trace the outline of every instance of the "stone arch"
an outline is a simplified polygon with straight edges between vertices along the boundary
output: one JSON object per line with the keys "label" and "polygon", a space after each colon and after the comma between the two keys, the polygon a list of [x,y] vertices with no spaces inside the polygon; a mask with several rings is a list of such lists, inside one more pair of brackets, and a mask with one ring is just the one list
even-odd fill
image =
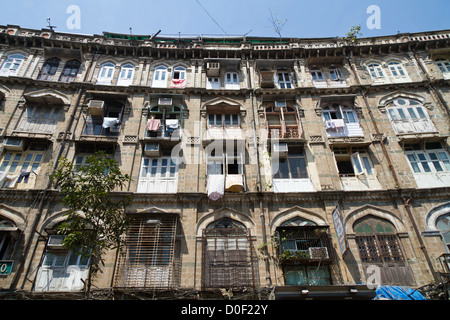
{"label": "stone arch", "polygon": [[426,231],[432,231],[437,232],[439,231],[436,226],[436,222],[438,218],[446,214],[450,214],[450,202],[443,204],[436,207],[429,211],[428,215],[427,213],[425,224],[426,222]]}
{"label": "stone arch", "polygon": [[112,57],[104,57],[106,58],[102,58],[97,61],[97,65],[100,70],[101,66],[107,63],[111,63],[115,65],[116,67],[121,65],[123,63],[120,60]]}
{"label": "stone arch", "polygon": [[353,227],[355,223],[362,218],[370,215],[378,218],[386,220],[393,224],[396,229],[397,233],[407,233],[407,229],[401,219],[391,212],[387,210],[376,207],[372,205],[366,205],[352,211],[345,217],[343,222],[345,231],[347,235],[355,234]]}
{"label": "stone arch", "polygon": [[202,232],[209,224],[214,222],[223,218],[229,218],[244,224],[247,229],[254,229],[255,223],[251,218],[244,214],[238,211],[228,208],[224,207],[214,211],[207,214],[200,218],[197,224],[197,228],[196,233],[198,237],[202,236]]}
{"label": "stone arch", "polygon": [[387,65],[392,62],[396,62],[402,64],[402,65],[406,62],[407,62],[404,58],[392,56],[390,56],[384,60],[384,63]]}
{"label": "stone arch", "polygon": [[34,102],[39,102],[47,104],[55,104],[70,105],[70,100],[67,95],[64,94],[59,91],[52,89],[41,89],[43,90],[39,90],[30,92],[24,94],[24,98],[29,102],[33,103]]}
{"label": "stone arch", "polygon": [[4,53],[3,57],[7,57],[11,55],[18,54],[22,55],[26,58],[31,54],[28,51],[20,49],[11,49]]}
{"label": "stone arch", "polygon": [[0,217],[2,217],[12,222],[16,225],[18,229],[23,230],[24,230],[26,225],[26,220],[25,215],[24,213],[4,204],[0,204]]}
{"label": "stone arch", "polygon": [[274,234],[275,230],[283,223],[296,217],[300,217],[300,218],[308,220],[320,226],[330,226],[327,222],[321,215],[297,206],[279,213],[275,216],[270,225],[270,234]]}
{"label": "stone arch", "polygon": [[187,73],[189,71],[187,70],[191,67],[187,63],[179,61],[180,62],[175,62],[177,63],[171,66],[172,70],[172,72],[175,68],[180,67],[185,68]]}
{"label": "stone arch", "polygon": [[160,66],[167,68],[167,72],[168,71],[170,67],[171,69],[171,65],[168,63],[164,61],[157,61],[153,63],[150,68],[151,71],[156,71],[154,70],[158,67],[162,67]]}
{"label": "stone arch", "polygon": [[121,68],[126,65],[131,65],[135,68],[136,68],[140,65],[133,59],[131,59],[127,58],[117,62],[117,63],[120,67]]}
{"label": "stone arch", "polygon": [[[169,214],[178,214],[179,212],[179,210],[175,211],[168,211],[158,207],[156,207],[152,206],[154,207],[149,207],[134,213],[141,214],[162,214],[160,215]],[[129,213],[128,211],[127,213]]]}
{"label": "stone arch", "polygon": [[242,104],[232,99],[230,99],[226,97],[219,97],[204,103],[201,107],[201,114],[204,118],[206,116],[208,107],[214,107],[218,108],[223,107],[232,107],[230,106],[238,107],[242,117],[245,117],[246,113],[246,110]]}
{"label": "stone arch", "polygon": [[360,62],[361,66],[363,66],[367,68],[370,64],[379,64],[381,66],[384,64],[383,60],[370,57],[371,58],[364,59]]}
{"label": "stone arch", "polygon": [[389,102],[398,98],[402,98],[415,100],[419,101],[422,105],[428,108],[428,106],[432,103],[427,100],[427,99],[420,95],[413,93],[401,90],[400,90],[393,92],[381,98],[380,99],[378,103],[378,108],[382,110],[384,110],[386,106]]}
{"label": "stone arch", "polygon": [[[40,229],[42,233],[43,232],[47,230],[50,230],[54,228],[59,224],[64,221],[67,220],[66,215],[69,211],[67,208],[67,210],[63,210],[56,213],[51,216],[51,217],[44,221]],[[84,213],[80,211],[78,213],[80,216],[84,217]]]}

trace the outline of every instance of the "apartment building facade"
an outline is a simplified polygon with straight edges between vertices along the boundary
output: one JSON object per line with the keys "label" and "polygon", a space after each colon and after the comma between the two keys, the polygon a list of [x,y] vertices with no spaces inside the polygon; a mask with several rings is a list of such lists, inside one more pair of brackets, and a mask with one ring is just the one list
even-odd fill
{"label": "apartment building facade", "polygon": [[1,224],[0,288],[6,292],[24,292],[36,297],[54,293],[77,294],[83,289],[90,262],[64,249],[54,229],[66,218],[60,195],[49,182],[48,173],[64,156],[78,166],[84,165],[88,156],[101,150],[118,161],[121,170],[133,179],[117,196],[130,195],[133,201],[125,213],[132,219],[123,253],[110,252],[102,273],[95,281],[96,288],[109,289],[120,295],[170,292],[183,290],[220,295],[222,288],[236,292],[256,292],[269,288],[274,299],[298,298],[302,291],[334,291],[337,297],[354,297],[376,284],[411,286],[415,288],[447,280],[450,249],[450,181],[449,126],[450,30],[359,39],[354,43],[339,38],[303,39],[284,39],[241,37],[211,37],[177,38],[127,35],[108,33],[90,36],[29,29],[9,25],[0,27],[0,212]]}

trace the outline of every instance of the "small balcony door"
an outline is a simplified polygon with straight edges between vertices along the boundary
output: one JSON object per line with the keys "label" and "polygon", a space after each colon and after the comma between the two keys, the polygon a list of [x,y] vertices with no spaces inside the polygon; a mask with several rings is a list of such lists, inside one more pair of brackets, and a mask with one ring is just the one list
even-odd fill
{"label": "small balcony door", "polygon": [[89,259],[65,250],[61,250],[59,251],[47,251],[45,254],[42,265],[38,272],[36,280],[35,291],[78,291],[83,289],[84,285],[83,281],[87,278],[89,267]]}
{"label": "small balcony door", "polygon": [[142,160],[141,171],[138,184],[138,193],[177,193],[178,169],[177,164],[172,161],[171,157],[166,157],[150,158],[144,157]]}

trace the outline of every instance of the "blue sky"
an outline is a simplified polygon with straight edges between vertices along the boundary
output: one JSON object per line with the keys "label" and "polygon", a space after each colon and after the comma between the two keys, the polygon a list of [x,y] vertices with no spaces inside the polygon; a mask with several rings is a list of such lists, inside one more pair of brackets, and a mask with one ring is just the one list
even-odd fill
{"label": "blue sky", "polygon": [[[270,0],[158,0],[139,1],[135,0],[23,0],[3,2],[0,14],[0,25],[10,24],[28,28],[41,29],[48,25],[46,20],[50,17],[52,25],[57,26],[56,31],[89,34],[100,34],[105,31],[119,33],[130,33],[131,26],[133,34],[150,35],[161,29],[161,35],[204,35],[240,35],[277,37],[269,20],[270,11],[280,19],[288,19],[282,30],[282,36],[287,37],[305,38],[345,36],[352,26],[361,25],[362,36],[367,37],[396,34],[400,32],[414,32],[450,29],[450,0],[444,0],[321,0]],[[68,29],[67,20],[72,15],[67,13],[67,9],[71,4],[80,7],[80,29]],[[371,4],[380,7],[380,29],[369,29],[366,24],[371,14],[366,11]]]}

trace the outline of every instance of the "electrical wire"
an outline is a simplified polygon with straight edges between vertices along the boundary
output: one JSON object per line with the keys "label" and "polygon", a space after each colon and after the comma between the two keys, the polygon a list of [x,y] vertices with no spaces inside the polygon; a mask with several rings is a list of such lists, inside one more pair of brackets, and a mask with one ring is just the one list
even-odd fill
{"label": "electrical wire", "polygon": [[203,6],[198,0],[195,1],[200,5],[200,6],[208,15],[218,27],[222,30],[225,35],[229,35],[226,32],[218,23],[211,15]]}

